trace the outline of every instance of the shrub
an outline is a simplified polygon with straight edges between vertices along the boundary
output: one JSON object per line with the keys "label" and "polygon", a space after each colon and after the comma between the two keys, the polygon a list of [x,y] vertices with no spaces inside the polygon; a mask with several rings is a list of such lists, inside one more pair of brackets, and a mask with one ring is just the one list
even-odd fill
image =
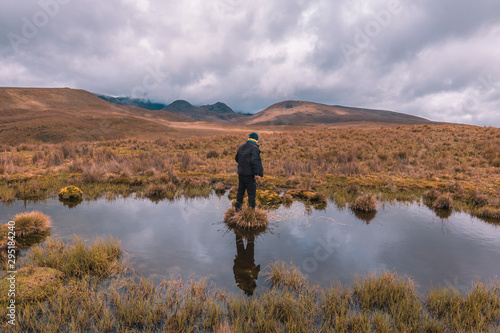
{"label": "shrub", "polygon": [[366,195],[359,196],[351,206],[351,209],[358,211],[367,212],[373,212],[377,211],[378,205],[378,203],[374,195],[368,194],[364,194]]}

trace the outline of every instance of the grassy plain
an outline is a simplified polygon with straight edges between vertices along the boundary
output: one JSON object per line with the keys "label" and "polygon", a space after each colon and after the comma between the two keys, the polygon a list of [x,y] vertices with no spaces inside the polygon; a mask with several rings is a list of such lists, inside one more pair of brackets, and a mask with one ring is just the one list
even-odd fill
{"label": "grassy plain", "polygon": [[[426,205],[439,211],[466,211],[490,221],[500,220],[500,128],[452,125],[417,125],[361,129],[342,128],[332,129],[281,129],[263,128],[259,132],[265,175],[258,187],[263,190],[282,191],[289,189],[315,190],[326,194],[340,206],[352,205],[362,195],[371,194],[379,201],[416,201],[423,197]],[[35,200],[57,195],[62,186],[75,185],[82,188],[86,201],[104,195],[111,199],[118,195],[127,196],[132,193],[157,200],[183,195],[191,196],[206,195],[213,189],[221,193],[237,183],[234,156],[238,146],[246,140],[246,131],[240,135],[228,134],[197,136],[186,138],[167,137],[153,140],[128,139],[108,141],[75,143],[0,145],[0,200]]]}

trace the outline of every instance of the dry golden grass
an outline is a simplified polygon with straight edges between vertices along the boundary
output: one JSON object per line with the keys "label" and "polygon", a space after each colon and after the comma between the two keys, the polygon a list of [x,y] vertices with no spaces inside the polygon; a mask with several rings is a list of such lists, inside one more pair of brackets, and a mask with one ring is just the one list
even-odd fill
{"label": "dry golden grass", "polygon": [[[415,200],[427,190],[435,196],[450,192],[454,202],[454,209],[468,211],[479,216],[495,217],[500,207],[500,167],[497,162],[500,157],[500,128],[448,125],[420,125],[362,129],[293,129],[285,132],[278,128],[259,131],[261,137],[260,142],[265,173],[259,188],[263,190],[300,189],[323,191],[339,202],[353,202],[360,193],[382,193],[381,200],[405,198]],[[86,185],[98,186],[102,183],[122,184],[129,187],[167,184],[171,182],[177,187],[196,187],[229,188],[237,183],[234,156],[238,147],[245,141],[247,133],[211,136],[209,131],[202,136],[178,138],[166,136],[155,140],[130,139],[85,143],[1,145],[0,150],[0,200],[6,201],[15,198],[31,200],[49,195],[50,191],[44,184],[52,182],[49,178],[57,176],[58,181]]]}
{"label": "dry golden grass", "polygon": [[235,207],[231,207],[225,212],[224,219],[227,224],[233,227],[244,229],[266,229],[268,222],[268,216],[266,211],[257,207],[254,209],[248,206],[244,205],[237,213]]}
{"label": "dry golden grass", "polygon": [[[16,326],[10,326],[6,319],[0,322],[0,330],[8,332],[250,332],[499,332],[500,296],[498,283],[476,283],[464,293],[454,289],[438,288],[424,294],[417,293],[415,282],[410,278],[387,272],[357,278],[353,283],[346,285],[337,283],[328,288],[311,285],[296,266],[278,262],[270,264],[266,269],[268,287],[262,285],[262,291],[251,297],[232,295],[214,285],[207,285],[207,279],[184,281],[179,277],[155,283],[153,279],[126,273],[125,263],[120,260],[121,249],[117,240],[110,238],[85,244],[76,237],[71,245],[50,238],[43,246],[36,246],[27,256],[29,264],[20,270],[16,296]],[[7,318],[9,281],[3,280],[0,284],[0,316]]]}
{"label": "dry golden grass", "polygon": [[33,234],[38,233],[44,232],[50,229],[52,222],[51,218],[47,215],[39,211],[32,211],[30,212],[20,213],[14,216],[13,220],[15,223],[15,231],[17,237],[25,237]]}
{"label": "dry golden grass", "polygon": [[433,208],[436,209],[451,210],[453,207],[453,200],[452,196],[448,193],[449,194],[444,194],[439,196],[434,202],[432,205]]}
{"label": "dry golden grass", "polygon": [[38,211],[32,211],[16,214],[13,219],[14,224],[4,224],[0,226],[0,263],[6,263],[7,259],[11,259],[9,250],[12,248],[17,256],[21,248],[26,248],[41,241],[48,236],[50,232],[52,221],[48,215]]}
{"label": "dry golden grass", "polygon": [[354,202],[351,206],[351,209],[358,211],[369,213],[370,212],[376,212],[377,210],[378,205],[377,200],[374,195],[368,194],[364,194],[366,195],[359,196]]}

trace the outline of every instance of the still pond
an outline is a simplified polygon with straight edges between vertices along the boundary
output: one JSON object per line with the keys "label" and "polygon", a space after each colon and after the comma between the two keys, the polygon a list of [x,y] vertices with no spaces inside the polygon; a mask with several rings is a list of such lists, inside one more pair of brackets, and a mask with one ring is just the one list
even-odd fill
{"label": "still pond", "polygon": [[97,237],[111,235],[118,238],[133,264],[135,271],[145,276],[153,276],[157,279],[180,275],[183,279],[207,277],[208,281],[231,292],[251,294],[266,289],[265,273],[267,265],[277,260],[296,265],[311,283],[327,287],[336,281],[350,284],[356,275],[365,275],[382,270],[390,270],[413,278],[423,291],[434,286],[451,286],[465,290],[477,279],[487,282],[500,276],[500,226],[484,222],[465,213],[455,213],[443,219],[422,204],[386,204],[373,216],[357,216],[347,209],[340,209],[330,202],[324,210],[312,209],[297,201],[290,208],[282,207],[269,211],[269,231],[260,235],[241,234],[230,229],[223,223],[224,212],[230,207],[231,201],[226,197],[211,196],[206,198],[168,200],[155,203],[146,199],[124,198],[113,200],[99,199],[95,201],[86,201],[70,209],[56,200],[30,203],[18,202],[0,206],[2,224],[19,212],[37,210],[47,213],[53,220],[52,234],[69,241],[74,235],[89,241]]}

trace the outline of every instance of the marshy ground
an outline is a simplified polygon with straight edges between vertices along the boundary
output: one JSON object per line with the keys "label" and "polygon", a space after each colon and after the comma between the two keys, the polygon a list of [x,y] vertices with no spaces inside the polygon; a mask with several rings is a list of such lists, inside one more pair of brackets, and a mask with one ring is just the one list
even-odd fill
{"label": "marshy ground", "polygon": [[[14,332],[131,332],[135,331],[154,332],[411,332],[497,331],[500,326],[500,289],[499,285],[475,283],[465,294],[453,289],[434,289],[425,294],[419,294],[413,281],[409,278],[388,272],[358,278],[349,286],[337,284],[329,288],[321,288],[311,285],[295,266],[280,262],[271,263],[264,271],[268,284],[268,289],[252,297],[230,295],[203,280],[169,279],[157,284],[150,279],[135,275],[124,260],[118,239],[109,238],[96,239],[91,245],[76,238],[69,244],[50,237],[46,242],[33,248],[27,256],[25,266],[18,272],[17,325],[12,327],[2,320],[2,329]],[[2,318],[6,316],[6,299],[0,298]],[[0,290],[4,291],[7,286],[5,279],[0,282]]]}
{"label": "marshy ground", "polygon": [[[389,272],[359,278],[351,284],[322,288],[310,285],[294,266],[279,262],[262,269],[268,280],[269,288],[250,298],[230,295],[203,280],[189,281],[173,278],[159,284],[133,274],[121,260],[122,251],[116,239],[98,240],[90,246],[76,238],[71,245],[50,238],[40,245],[35,245],[26,256],[21,278],[29,282],[31,276],[48,283],[40,285],[42,298],[27,296],[18,309],[18,332],[37,331],[151,331],[300,332],[323,331],[348,332],[411,332],[497,331],[500,326],[500,289],[497,284],[474,284],[465,294],[445,287],[420,294],[411,279]],[[261,208],[279,204],[288,205],[296,199],[321,208],[330,197],[338,207],[347,207],[369,219],[380,203],[391,201],[413,202],[422,200],[426,205],[445,217],[455,211],[465,211],[492,223],[500,223],[500,129],[450,125],[430,125],[374,129],[297,130],[262,134],[261,145],[265,174],[259,185]],[[104,196],[109,199],[134,195],[157,201],[186,197],[207,196],[214,191],[222,196],[237,184],[234,157],[237,147],[246,138],[233,135],[221,135],[212,137],[170,138],[149,141],[131,139],[115,141],[80,143],[0,145],[0,200],[6,202],[17,200],[34,201],[58,196],[60,190],[71,184],[82,189],[84,201]]]}
{"label": "marshy ground", "polygon": [[[259,189],[283,193],[290,189],[306,191],[313,190],[327,195],[339,205],[354,205],[357,198],[368,193],[380,201],[394,200],[409,201],[419,200],[429,190],[435,191],[434,195],[426,196],[426,203],[438,209],[465,211],[485,219],[500,220],[500,129],[494,128],[452,125],[422,125],[374,129],[295,130],[286,132],[267,132],[260,141],[266,176],[260,182]],[[89,200],[105,195],[111,198],[118,195],[127,196],[134,192],[158,200],[180,196],[208,195],[213,189],[221,193],[237,184],[234,157],[237,148],[245,138],[234,135],[221,135],[209,137],[168,138],[151,141],[126,140],[84,143],[0,145],[0,200],[37,200],[57,195],[59,189],[74,184],[83,190],[85,199]],[[442,198],[436,203],[441,195],[448,199],[446,204]]]}

